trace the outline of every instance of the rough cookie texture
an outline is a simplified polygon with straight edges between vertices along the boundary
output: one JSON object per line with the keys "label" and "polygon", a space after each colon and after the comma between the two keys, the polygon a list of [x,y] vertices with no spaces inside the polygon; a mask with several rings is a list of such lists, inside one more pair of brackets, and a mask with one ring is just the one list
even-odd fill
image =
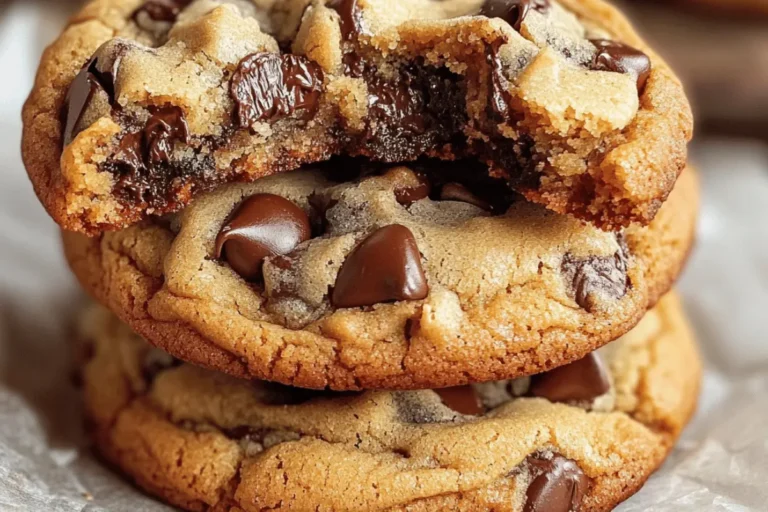
{"label": "rough cookie texture", "polygon": [[618,229],[632,221],[649,222],[669,193],[686,161],[685,143],[691,136],[691,113],[681,86],[664,62],[646,47],[620,13],[599,0],[524,3],[489,0],[316,0],[202,0],[175,2],[128,0],[92,0],[43,56],[36,84],[24,110],[24,160],[40,199],[63,228],[90,234],[127,226],[149,215],[178,211],[199,193],[225,182],[247,181],[328,158],[332,154],[363,155],[386,162],[403,162],[425,155],[447,158],[474,156],[485,161],[517,191],[555,211],[573,214],[607,229]]}
{"label": "rough cookie texture", "polygon": [[[202,511],[259,512],[268,510],[323,511],[515,511],[583,512],[608,511],[637,490],[667,455],[695,407],[701,371],[697,349],[677,298],[672,294],[661,301],[631,333],[592,356],[600,360],[609,381],[609,391],[590,404],[572,405],[529,396],[527,379],[452,390],[348,393],[314,392],[264,383],[241,381],[176,361],[148,345],[104,309],[95,308],[82,318],[82,373],[90,433],[100,451],[144,489],[183,509]],[[460,398],[475,395],[481,405],[462,414]]]}
{"label": "rough cookie texture", "polygon": [[[347,182],[332,182],[318,169],[284,173],[249,184],[230,185],[201,197],[180,214],[96,238],[69,233],[63,235],[69,263],[85,288],[149,341],[184,360],[240,376],[311,388],[354,389],[429,388],[511,378],[544,371],[579,358],[626,333],[671,285],[678,274],[691,247],[698,204],[697,180],[693,170],[684,172],[674,193],[649,228],[632,227],[619,234],[609,233],[518,199],[482,196],[500,206],[475,206],[480,199],[444,200],[447,185],[452,185],[451,199],[462,184],[436,185],[418,201],[409,202],[422,183],[415,172],[400,166]],[[277,195],[294,203],[315,219],[315,236],[288,253],[264,258],[261,274],[241,276],[226,260],[233,255],[226,245],[221,259],[216,242],[238,220],[241,201],[259,194]],[[396,227],[401,246],[365,272],[365,248],[383,227]],[[429,182],[452,176],[468,176],[462,163],[423,168]],[[481,194],[486,187],[467,182],[467,186]],[[389,240],[380,250],[396,246]]]}

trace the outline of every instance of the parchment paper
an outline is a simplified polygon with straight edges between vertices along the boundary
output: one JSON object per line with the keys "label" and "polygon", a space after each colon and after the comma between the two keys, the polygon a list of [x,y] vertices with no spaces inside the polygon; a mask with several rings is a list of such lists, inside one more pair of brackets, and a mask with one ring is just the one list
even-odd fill
{"label": "parchment paper", "polygon": [[[42,45],[56,36],[70,2],[37,2],[20,0],[14,3],[0,3],[0,162],[0,424],[0,511],[50,511],[151,512],[167,510],[103,467],[88,450],[81,433],[81,414],[77,391],[69,383],[68,331],[73,315],[84,299],[62,262],[56,228],[39,205],[25,176],[19,154],[21,104],[30,88]],[[619,507],[620,512],[768,511],[768,346],[765,323],[768,312],[768,176],[768,146],[757,143],[700,139],[692,148],[693,157],[703,172],[705,196],[698,245],[680,286],[707,358],[707,371],[699,412],[671,458],[638,495]]]}

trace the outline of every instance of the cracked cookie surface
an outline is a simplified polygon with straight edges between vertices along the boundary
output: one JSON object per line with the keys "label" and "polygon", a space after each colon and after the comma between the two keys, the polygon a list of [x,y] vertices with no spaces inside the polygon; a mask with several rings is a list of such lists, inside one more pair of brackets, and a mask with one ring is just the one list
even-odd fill
{"label": "cracked cookie surface", "polygon": [[198,194],[230,181],[248,181],[328,158],[331,154],[360,155],[387,162],[410,161],[425,155],[444,158],[473,157],[485,161],[510,187],[555,211],[573,214],[607,229],[618,229],[632,221],[648,224],[667,197],[686,161],[686,141],[691,137],[691,112],[681,86],[664,62],[638,38],[623,16],[600,0],[577,1],[455,0],[316,0],[202,0],[188,1],[92,0],[44,55],[36,83],[24,110],[23,158],[40,199],[63,228],[92,234],[129,225],[149,215],[178,211]]}
{"label": "cracked cookie surface", "polygon": [[197,511],[259,512],[269,510],[322,511],[505,511],[606,512],[638,490],[667,455],[696,406],[701,369],[697,350],[678,298],[672,294],[662,299],[631,333],[575,364],[528,379],[432,391],[340,393],[306,391],[257,381],[247,382],[182,363],[151,347],[105,310],[95,306],[81,320],[81,353],[85,400],[91,436],[103,455],[147,491],[181,508]]}
{"label": "cracked cookie surface", "polygon": [[332,162],[324,169],[315,168],[268,177],[251,184],[228,185],[201,197],[183,212],[96,238],[70,233],[63,234],[68,261],[84,288],[147,339],[180,359],[239,376],[310,388],[343,390],[432,388],[519,377],[545,371],[574,360],[626,333],[674,282],[691,247],[698,208],[697,178],[692,168],[685,171],[672,195],[650,227],[632,227],[619,234],[604,231],[507,194],[496,179],[456,182],[468,176],[465,163],[428,163],[420,167],[351,167],[360,175],[347,181],[331,181],[349,173],[341,162]]}

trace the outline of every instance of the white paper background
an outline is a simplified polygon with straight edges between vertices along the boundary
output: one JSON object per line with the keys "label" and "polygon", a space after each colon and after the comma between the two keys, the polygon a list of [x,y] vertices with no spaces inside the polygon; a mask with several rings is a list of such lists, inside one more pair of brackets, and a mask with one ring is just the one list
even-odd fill
{"label": "white paper background", "polygon": [[[19,157],[20,107],[30,88],[42,45],[57,36],[68,1],[20,1],[0,5],[0,511],[47,511],[152,512],[166,510],[102,467],[84,447],[77,393],[69,384],[68,337],[72,316],[83,299],[62,261],[56,228],[39,205],[28,182]],[[659,512],[768,511],[768,344],[764,322],[768,316],[768,172],[768,144],[700,139],[691,151],[704,176],[704,203],[698,245],[680,286],[707,358],[707,372],[699,413],[669,461],[638,495],[619,508],[623,512],[654,510]]]}

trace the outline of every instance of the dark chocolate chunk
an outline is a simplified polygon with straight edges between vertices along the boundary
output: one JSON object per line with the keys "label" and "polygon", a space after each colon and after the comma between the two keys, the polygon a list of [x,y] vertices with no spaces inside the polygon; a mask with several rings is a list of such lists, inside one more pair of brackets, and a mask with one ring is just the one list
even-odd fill
{"label": "dark chocolate chunk", "polygon": [[191,0],[148,0],[134,12],[133,18],[136,19],[140,14],[145,13],[153,20],[174,23],[179,13],[193,1]]}
{"label": "dark chocolate chunk", "polygon": [[500,121],[508,121],[512,114],[512,111],[510,106],[511,98],[509,91],[509,82],[504,72],[503,65],[498,53],[500,48],[505,41],[499,40],[486,46],[486,61],[488,64],[491,72],[489,86],[489,100],[492,117]]}
{"label": "dark chocolate chunk", "polygon": [[479,396],[474,387],[470,385],[461,386],[434,390],[440,397],[445,405],[458,413],[466,415],[479,415],[484,413],[484,408]]}
{"label": "dark chocolate chunk", "polygon": [[404,226],[395,224],[381,228],[368,237],[354,249],[343,264],[336,280],[331,299],[333,306],[340,308],[370,306],[381,303],[405,300],[420,300],[427,297],[429,290],[416,240],[410,230]]}
{"label": "dark chocolate chunk", "polygon": [[522,23],[527,16],[530,10],[534,9],[542,13],[546,13],[550,7],[550,0],[486,0],[481,9],[479,14],[491,18],[501,18],[512,26],[515,30],[520,31]]}
{"label": "dark chocolate chunk", "polygon": [[249,127],[258,122],[263,121],[274,122],[300,111],[302,120],[310,118],[316,110],[323,87],[324,74],[320,66],[304,57],[295,55],[282,55],[271,53],[255,53],[244,58],[239,64],[231,80],[230,93],[236,104],[236,117],[240,127]]}
{"label": "dark chocolate chunk", "polygon": [[424,106],[424,98],[417,88],[412,87],[410,76],[406,75],[405,80],[395,82],[381,79],[377,76],[368,78],[368,99],[369,115],[372,119],[389,121],[397,131],[395,137],[403,134],[416,135],[424,133],[427,127],[423,114]]}
{"label": "dark chocolate chunk", "polygon": [[187,142],[189,135],[188,126],[182,110],[177,107],[165,107],[159,109],[155,109],[146,124],[143,133],[146,155],[146,162],[150,165],[156,165],[162,163],[169,163],[174,144],[178,141]]}
{"label": "dark chocolate chunk", "polygon": [[363,32],[363,28],[362,13],[357,4],[359,0],[333,0],[328,6],[337,11],[340,17],[342,34],[345,40],[354,40],[358,34]]}
{"label": "dark chocolate chunk", "polygon": [[532,396],[545,398],[553,402],[591,402],[595,399],[607,393],[610,389],[610,379],[606,368],[600,356],[596,353],[592,353],[581,360],[532,377],[529,392]]}
{"label": "dark chocolate chunk", "polygon": [[405,206],[409,206],[413,203],[428,197],[431,190],[430,183],[427,177],[422,173],[415,172],[408,168],[402,167],[396,167],[387,171],[384,176],[389,176],[393,181],[394,187],[394,192],[397,202]]}
{"label": "dark chocolate chunk", "polygon": [[594,311],[600,299],[618,300],[625,295],[630,286],[628,275],[628,250],[620,238],[621,249],[612,256],[602,257],[595,256],[579,259],[570,254],[566,254],[563,259],[561,268],[565,279],[568,285],[568,292],[580,306],[590,312]]}
{"label": "dark chocolate chunk", "polygon": [[394,79],[381,76],[375,68],[365,67],[362,76],[368,86],[368,112],[366,130],[360,142],[362,149],[360,153],[378,160],[391,163],[415,160],[422,155],[446,144],[459,148],[464,143],[460,135],[467,123],[465,85],[459,76],[443,68],[435,68],[422,63],[402,68]]}
{"label": "dark chocolate chunk", "polygon": [[96,60],[91,60],[78,74],[73,81],[68,91],[65,101],[63,143],[65,147],[70,144],[76,134],[75,130],[94,94],[104,89],[91,69]]}
{"label": "dark chocolate chunk", "polygon": [[66,96],[64,105],[64,129],[62,138],[64,146],[70,144],[74,138],[84,127],[79,126],[83,117],[95,96],[101,92],[105,94],[109,103],[115,105],[115,81],[123,56],[127,50],[128,46],[120,41],[113,41],[101,47],[94,56],[80,71],[71,84]]}
{"label": "dark chocolate chunk", "polygon": [[240,276],[249,281],[256,281],[261,278],[264,259],[268,257],[287,254],[311,237],[311,227],[308,215],[295,204],[282,197],[271,194],[258,194],[248,198],[237,207],[217,237],[215,252],[217,258],[225,260]]}
{"label": "dark chocolate chunk", "polygon": [[110,161],[111,166],[118,176],[118,188],[130,192],[135,200],[145,200],[145,194],[152,188],[150,184],[155,181],[158,168],[165,169],[171,161],[171,154],[176,143],[188,143],[189,131],[183,112],[179,107],[171,106],[159,107],[153,107],[149,110],[151,114],[142,130],[124,135],[119,143],[117,151]]}
{"label": "dark chocolate chunk", "polygon": [[430,188],[428,183],[423,182],[416,186],[401,188],[395,188],[395,194],[396,198],[399,203],[405,206],[409,206],[412,204],[429,196]]}
{"label": "dark chocolate chunk", "polygon": [[591,69],[629,74],[636,77],[638,91],[642,91],[650,75],[651,69],[651,62],[649,57],[641,51],[625,44],[615,41],[603,39],[590,40],[595,46],[597,50],[591,66]]}
{"label": "dark chocolate chunk", "polygon": [[468,188],[458,183],[452,182],[444,185],[441,190],[440,199],[444,201],[456,201],[468,203],[490,212],[492,208],[490,204],[471,192]]}
{"label": "dark chocolate chunk", "polygon": [[524,512],[578,512],[589,485],[589,479],[575,462],[558,454],[554,454],[549,457],[542,454],[535,454],[528,457],[525,462],[530,473],[530,483],[527,490]]}

